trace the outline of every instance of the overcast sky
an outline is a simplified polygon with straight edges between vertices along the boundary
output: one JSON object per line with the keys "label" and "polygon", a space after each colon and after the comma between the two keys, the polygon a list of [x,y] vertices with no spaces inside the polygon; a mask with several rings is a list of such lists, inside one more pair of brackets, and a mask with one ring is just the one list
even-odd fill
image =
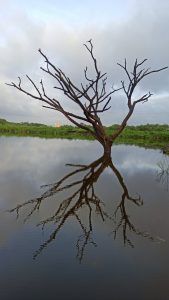
{"label": "overcast sky", "polygon": [[[90,67],[90,59],[82,43],[92,38],[96,55],[100,69],[108,73],[109,81],[115,84],[120,84],[120,80],[124,78],[124,74],[115,63],[123,62],[126,57],[130,68],[136,57],[140,59],[148,58],[147,66],[158,68],[169,65],[169,0],[106,0],[102,1],[90,0],[81,1],[75,0],[38,0],[34,1],[12,0],[0,0],[0,18],[1,22],[0,31],[0,118],[5,118],[10,121],[20,122],[25,121],[52,124],[59,121],[63,124],[67,121],[59,113],[42,108],[42,104],[25,96],[16,90],[5,85],[4,83],[14,81],[20,75],[23,79],[23,84],[27,85],[25,74],[29,75],[39,82],[43,75],[38,67],[44,63],[37,50],[41,48],[56,65],[61,68],[78,84],[82,79],[83,70],[87,63]],[[130,119],[130,124],[151,123],[169,123],[169,70],[153,75],[141,84],[138,93],[143,93],[151,91],[153,95],[149,102],[137,106],[134,116]],[[127,110],[125,99],[120,94],[113,97],[111,111],[105,112],[103,118],[105,124],[119,123]],[[71,110],[71,104],[58,94],[59,99]]]}

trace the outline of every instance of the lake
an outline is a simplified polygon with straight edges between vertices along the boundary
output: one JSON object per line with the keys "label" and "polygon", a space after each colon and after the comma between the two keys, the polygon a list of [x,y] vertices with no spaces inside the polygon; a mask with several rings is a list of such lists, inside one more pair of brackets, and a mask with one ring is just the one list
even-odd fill
{"label": "lake", "polygon": [[102,160],[102,149],[96,141],[88,141],[30,138],[0,137],[0,146],[1,161],[0,168],[0,294],[2,300],[29,299],[106,299],[169,300],[169,265],[168,261],[169,251],[169,193],[168,178],[169,158],[165,156],[158,150],[150,150],[134,146],[116,145],[112,148],[112,163]]}

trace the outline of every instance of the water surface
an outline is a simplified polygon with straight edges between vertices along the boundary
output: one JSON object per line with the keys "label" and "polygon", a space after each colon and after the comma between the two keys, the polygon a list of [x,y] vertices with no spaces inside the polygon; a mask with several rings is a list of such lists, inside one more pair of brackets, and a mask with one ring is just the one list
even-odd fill
{"label": "water surface", "polygon": [[[31,204],[20,209],[18,220],[15,213],[7,213],[3,211],[13,208],[18,204],[35,198],[43,194],[49,187],[41,188],[42,185],[56,182],[76,168],[72,166],[66,166],[65,163],[88,165],[94,161],[102,155],[102,151],[97,142],[84,141],[50,140],[35,138],[10,138],[0,137],[1,162],[0,167],[0,255],[1,262],[0,275],[1,299],[92,299],[136,299],[169,300],[169,266],[168,262],[169,244],[169,217],[169,196],[166,176],[159,177],[159,161],[165,167],[169,161],[159,150],[147,150],[133,146],[114,146],[112,150],[113,163],[123,180],[123,184],[119,182],[118,176],[114,173],[110,167],[106,167],[100,175],[97,182],[93,182],[94,195],[100,199],[100,206],[105,214],[103,219],[97,205],[91,204],[92,210],[91,215],[88,204],[84,203],[82,207],[78,207],[75,212],[80,220],[81,226],[74,213],[70,215],[50,243],[44,244],[58,225],[51,222],[47,223],[44,229],[36,226],[40,221],[50,218],[63,200],[69,197],[76,190],[76,186],[70,187],[61,193],[57,193],[45,200],[39,208],[24,222],[32,208]],[[76,180],[83,179],[86,173],[76,173],[74,178],[68,178],[67,185]],[[123,204],[121,204],[127,188],[128,196],[139,201],[138,205],[126,197]],[[33,259],[41,245],[45,245],[40,253]],[[131,228],[127,225],[126,220],[130,222]],[[86,238],[90,230],[90,237]]]}

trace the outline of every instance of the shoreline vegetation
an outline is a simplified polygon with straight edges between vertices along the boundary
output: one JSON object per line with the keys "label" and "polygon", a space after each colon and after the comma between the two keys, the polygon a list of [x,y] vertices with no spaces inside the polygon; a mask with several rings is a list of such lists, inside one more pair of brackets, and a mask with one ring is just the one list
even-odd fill
{"label": "shoreline vegetation", "polygon": [[[20,136],[25,137],[25,136],[45,138],[59,138],[72,139],[93,140],[93,137],[89,135],[86,131],[80,128],[69,125],[65,125],[58,127],[50,126],[42,124],[36,123],[29,123],[25,122],[19,123],[8,122],[8,121],[4,119],[0,119],[0,136]],[[146,148],[157,148],[163,150],[163,152],[169,154],[169,125],[165,124],[164,125],[154,124],[145,124],[147,125],[127,126],[122,134],[118,138],[115,144],[126,144],[142,146]],[[118,126],[119,125],[115,124],[104,128],[108,134],[112,134]]]}

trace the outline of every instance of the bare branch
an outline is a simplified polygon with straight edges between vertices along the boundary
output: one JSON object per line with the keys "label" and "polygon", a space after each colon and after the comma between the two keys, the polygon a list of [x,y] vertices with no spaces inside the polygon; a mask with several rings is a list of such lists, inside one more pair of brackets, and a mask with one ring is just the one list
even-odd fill
{"label": "bare branch", "polygon": [[[38,85],[26,74],[27,78],[36,93],[27,91],[22,85],[21,77],[18,77],[18,84],[12,82],[8,85],[33,98],[43,102],[43,107],[58,111],[62,114],[72,123],[76,126],[87,131],[103,145],[105,151],[110,151],[111,146],[114,141],[124,129],[129,119],[132,115],[137,104],[147,102],[153,94],[151,92],[143,94],[137,99],[133,99],[133,95],[141,80],[142,80],[147,76],[167,69],[167,67],[152,70],[149,68],[142,68],[147,59],[140,60],[136,59],[131,71],[129,71],[126,58],[125,57],[124,64],[117,63],[125,73],[127,77],[127,82],[122,80],[120,88],[107,89],[107,78],[106,73],[101,73],[98,67],[98,63],[94,53],[94,47],[91,39],[84,44],[84,45],[92,60],[93,64],[94,74],[93,78],[88,77],[88,66],[84,70],[84,76],[85,82],[80,84],[80,86],[76,85],[63,70],[55,66],[47,56],[39,48],[39,52],[45,61],[45,67],[41,67],[41,70],[56,81],[55,90],[61,92],[59,98],[56,95],[56,99],[50,97],[45,88],[44,82],[41,78],[40,84],[41,88],[39,89]],[[99,116],[109,110],[111,107],[110,103],[112,99],[111,96],[120,90],[123,90],[127,100],[128,111],[120,125],[112,135],[111,137],[107,136],[105,129]],[[65,98],[76,105],[80,112],[74,113],[66,109],[61,100]]]}

